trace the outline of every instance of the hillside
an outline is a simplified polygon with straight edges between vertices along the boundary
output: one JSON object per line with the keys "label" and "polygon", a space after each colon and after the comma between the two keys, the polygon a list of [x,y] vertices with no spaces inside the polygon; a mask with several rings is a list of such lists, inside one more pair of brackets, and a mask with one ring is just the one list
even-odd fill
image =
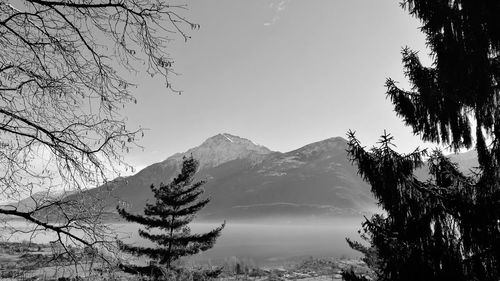
{"label": "hillside", "polygon": [[147,201],[152,199],[152,194],[149,189],[150,185],[169,181],[177,172],[178,166],[184,155],[192,155],[201,162],[198,178],[208,180],[205,186],[206,194],[213,200],[200,214],[200,219],[215,219],[224,218],[253,219],[267,217],[309,217],[357,215],[374,209],[375,205],[367,184],[356,174],[356,170],[346,158],[346,140],[339,137],[316,142],[286,153],[274,152],[249,140],[228,134],[219,134],[208,139],[199,146],[182,153],[178,153],[161,162],[149,166],[132,176],[118,180],[90,191],[98,196],[105,196],[111,212],[118,203],[126,205],[130,211],[140,212]]}

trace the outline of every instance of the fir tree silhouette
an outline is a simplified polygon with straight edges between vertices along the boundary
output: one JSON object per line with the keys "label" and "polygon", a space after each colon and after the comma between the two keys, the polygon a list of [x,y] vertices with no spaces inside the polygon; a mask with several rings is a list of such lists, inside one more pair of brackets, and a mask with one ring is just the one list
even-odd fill
{"label": "fir tree silhouette", "polygon": [[[393,151],[392,138],[384,133],[378,146],[368,150],[361,146],[353,132],[349,133],[349,154],[364,179],[371,184],[372,191],[387,215],[375,215],[364,223],[365,238],[371,243],[371,247],[358,247],[370,260],[379,280],[475,280],[498,281],[500,274],[500,47],[499,1],[468,1],[404,0],[401,6],[421,21],[433,62],[431,66],[423,66],[417,52],[405,47],[402,52],[405,74],[412,87],[408,90],[402,89],[391,78],[386,81],[387,95],[394,105],[394,110],[414,132],[424,140],[443,144],[455,151],[474,147],[478,157],[479,166],[467,175],[438,150],[429,153],[420,150],[404,155]],[[428,168],[430,178],[426,180],[415,178],[413,171],[420,167]]]}
{"label": "fir tree silhouette", "polygon": [[[162,184],[158,187],[151,185],[151,189],[154,194],[155,203],[146,205],[143,215],[129,213],[125,209],[117,207],[118,213],[128,221],[143,225],[146,229],[139,229],[138,233],[141,237],[154,243],[158,247],[147,247],[133,246],[118,240],[119,249],[137,256],[147,256],[154,262],[147,266],[121,265],[121,268],[130,273],[158,276],[162,274],[162,267],[169,270],[174,268],[173,263],[182,257],[196,254],[212,248],[224,227],[225,223],[209,232],[201,234],[192,234],[188,225],[194,218],[196,213],[209,203],[210,199],[198,199],[203,192],[202,187],[206,181],[198,181],[194,182],[193,178],[196,172],[199,162],[192,157],[183,157],[181,173],[175,177],[172,182],[166,185]],[[152,228],[158,230],[153,232]]]}

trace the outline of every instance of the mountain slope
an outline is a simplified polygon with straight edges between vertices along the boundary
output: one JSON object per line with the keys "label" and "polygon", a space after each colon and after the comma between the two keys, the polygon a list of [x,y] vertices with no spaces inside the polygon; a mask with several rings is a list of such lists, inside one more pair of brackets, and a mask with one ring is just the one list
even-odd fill
{"label": "mountain slope", "polygon": [[[201,162],[197,178],[208,180],[205,186],[206,193],[212,200],[200,214],[200,219],[259,219],[267,217],[313,217],[358,215],[363,212],[372,212],[378,210],[368,185],[357,175],[356,168],[347,160],[345,139],[338,137],[316,142],[286,153],[274,152],[249,140],[228,134],[219,134],[208,139],[200,145],[183,153],[178,153],[159,163],[154,164],[127,178],[118,178],[103,186],[88,191],[89,195],[105,200],[108,212],[115,213],[116,204],[126,204],[128,210],[141,213],[146,202],[152,199],[152,194],[149,188],[151,184],[167,183],[176,175],[183,156],[192,155]],[[478,166],[475,151],[470,151],[465,153],[450,155],[452,161],[457,162],[462,171],[468,173],[471,168]],[[24,210],[34,205],[34,198],[38,201],[53,198],[55,194],[34,194],[33,198],[29,198],[12,205]],[[416,171],[417,176],[422,179],[428,178],[428,170],[424,167]]]}
{"label": "mountain slope", "polygon": [[119,202],[125,202],[130,211],[140,212],[147,201],[152,199],[152,194],[149,189],[150,185],[168,181],[175,176],[183,155],[192,155],[200,161],[200,171],[196,177],[209,180],[205,186],[206,193],[212,200],[199,216],[204,219],[231,218],[255,218],[269,216],[325,216],[358,214],[376,207],[368,185],[356,174],[356,170],[346,158],[346,140],[342,138],[332,138],[310,144],[296,150],[285,153],[271,151],[246,139],[228,134],[220,134],[208,139],[199,146],[182,153],[175,154],[164,161],[145,168],[135,175],[111,183],[91,191],[95,193],[109,193],[108,202],[111,212]]}
{"label": "mountain slope", "polygon": [[206,216],[223,217],[225,213],[232,216],[245,217],[268,215],[320,216],[325,215],[350,215],[366,211],[374,207],[374,201],[370,193],[368,185],[356,175],[356,171],[346,158],[346,141],[341,138],[332,138],[303,147],[287,153],[274,153],[269,155],[259,163],[253,164],[243,160],[229,162],[213,169],[201,172],[212,177],[206,186],[207,192],[213,195],[211,205],[207,206],[206,211],[211,213]]}

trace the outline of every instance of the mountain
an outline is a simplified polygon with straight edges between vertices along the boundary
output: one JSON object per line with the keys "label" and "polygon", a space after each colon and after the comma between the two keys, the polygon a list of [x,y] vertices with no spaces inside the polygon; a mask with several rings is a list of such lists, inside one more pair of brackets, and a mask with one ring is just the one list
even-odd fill
{"label": "mountain", "polygon": [[[341,137],[331,138],[306,145],[298,149],[285,153],[272,151],[247,139],[225,133],[208,138],[200,145],[181,153],[174,154],[163,161],[149,166],[132,176],[116,179],[100,187],[88,191],[87,195],[104,200],[108,212],[116,214],[115,207],[119,204],[125,204],[128,210],[134,212],[142,212],[145,204],[153,199],[149,186],[153,184],[167,183],[177,174],[183,157],[191,155],[200,161],[200,167],[196,178],[208,180],[205,186],[206,194],[211,197],[211,202],[198,214],[201,220],[240,219],[257,219],[283,217],[313,218],[339,216],[350,216],[373,212],[378,210],[368,185],[357,175],[357,168],[348,161],[346,152],[347,141]],[[478,164],[474,150],[464,153],[450,156],[465,173]],[[34,203],[33,198],[27,198],[16,205],[22,209],[30,208]],[[35,200],[48,200],[55,198],[57,194],[33,194]],[[423,179],[428,177],[426,169],[422,168],[415,172]]]}
{"label": "mountain", "polygon": [[211,201],[200,213],[200,219],[253,219],[274,216],[282,217],[287,216],[312,217],[357,215],[374,210],[375,204],[368,185],[357,175],[356,170],[347,159],[346,150],[347,141],[339,137],[316,142],[286,153],[272,151],[247,139],[225,133],[211,137],[198,146],[183,153],[177,153],[163,161],[147,167],[131,177],[119,179],[95,189],[89,191],[98,197],[106,196],[109,211],[114,212],[116,204],[125,204],[130,211],[141,212],[146,202],[153,199],[149,186],[153,184],[168,183],[177,173],[183,156],[192,155],[201,162],[197,178],[207,180],[205,187],[206,195],[211,196]]}
{"label": "mountain", "polygon": [[[75,193],[70,191],[60,190],[47,190],[45,191],[36,192],[25,198],[16,202],[1,204],[0,208],[6,210],[15,210],[21,212],[32,212],[41,206],[46,206],[58,201],[68,197]],[[17,218],[7,215],[0,215],[0,219],[7,219],[7,220]]]}
{"label": "mountain", "polygon": [[[470,150],[470,151],[459,153],[453,153],[445,155],[453,162],[457,164],[460,171],[467,176],[473,175],[473,171],[480,165],[478,163],[476,150]],[[423,166],[419,168],[414,171],[415,176],[420,180],[423,181],[430,179],[429,171],[429,167],[426,161]]]}
{"label": "mountain", "polygon": [[[100,187],[88,191],[88,195],[103,199],[110,213],[116,213],[115,208],[117,204],[125,204],[128,210],[141,213],[146,202],[152,200],[152,194],[149,188],[151,184],[158,185],[162,182],[167,183],[178,173],[183,156],[192,155],[200,161],[200,169],[197,175],[198,179],[206,179],[205,191],[212,201],[201,212],[199,218],[207,220],[218,219],[260,219],[268,217],[299,217],[306,218],[357,215],[378,210],[368,185],[357,174],[357,169],[346,158],[347,141],[340,137],[325,139],[286,153],[272,151],[247,139],[225,133],[211,137],[198,146],[181,153],[174,154],[163,161],[149,166],[132,176],[116,179]],[[465,173],[477,165],[475,150],[464,153],[449,156],[456,162]],[[31,196],[38,201],[59,198],[68,194],[39,194]],[[34,203],[33,198],[28,198],[12,205],[23,209],[29,209]],[[423,179],[428,177],[426,169],[422,168],[416,171]]]}
{"label": "mountain", "polygon": [[168,158],[160,164],[164,166],[174,166],[180,163],[183,156],[187,156],[191,155],[200,162],[199,169],[211,168],[233,160],[246,158],[258,160],[261,156],[266,155],[272,152],[267,148],[257,144],[247,139],[225,133],[223,133],[212,137],[203,142],[200,146],[190,149],[183,153],[178,153]]}
{"label": "mountain", "polygon": [[258,162],[253,162],[246,159],[235,160],[201,172],[210,178],[206,186],[207,192],[212,195],[212,200],[205,210],[205,217],[227,217],[228,213],[232,217],[244,218],[272,216],[304,216],[308,217],[357,215],[374,209],[375,204],[368,185],[359,178],[354,167],[348,161],[346,155],[346,140],[339,138],[331,138],[322,141],[307,145],[296,150],[285,153],[276,152],[269,154]]}
{"label": "mountain", "polygon": [[477,157],[477,153],[475,149],[469,151],[457,154],[453,154],[449,155],[450,158],[452,162],[454,162],[458,164],[461,171],[467,175],[471,175],[471,170],[479,166],[478,160]]}

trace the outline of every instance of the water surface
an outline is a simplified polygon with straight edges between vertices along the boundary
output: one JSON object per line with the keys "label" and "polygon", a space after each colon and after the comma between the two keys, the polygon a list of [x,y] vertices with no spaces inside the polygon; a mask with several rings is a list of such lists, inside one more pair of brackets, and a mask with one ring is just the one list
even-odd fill
{"label": "water surface", "polygon": [[[318,221],[303,221],[270,220],[263,222],[227,222],[214,248],[190,258],[194,261],[219,263],[231,259],[249,260],[259,265],[264,265],[308,257],[355,257],[360,255],[348,247],[345,238],[347,237],[359,240],[357,231],[360,227],[361,219],[357,218],[349,219],[333,219]],[[114,229],[117,236],[126,242],[137,245],[150,245],[149,241],[142,239],[137,233],[139,225],[130,223],[113,223],[109,225]],[[47,243],[55,238],[54,234],[43,232],[33,237],[26,233],[17,233],[10,236],[2,235],[3,240],[7,238],[11,241],[31,240],[40,243]],[[191,228],[193,233],[208,231],[219,225],[215,223],[192,223]],[[16,222],[16,227],[27,227],[26,223]]]}

